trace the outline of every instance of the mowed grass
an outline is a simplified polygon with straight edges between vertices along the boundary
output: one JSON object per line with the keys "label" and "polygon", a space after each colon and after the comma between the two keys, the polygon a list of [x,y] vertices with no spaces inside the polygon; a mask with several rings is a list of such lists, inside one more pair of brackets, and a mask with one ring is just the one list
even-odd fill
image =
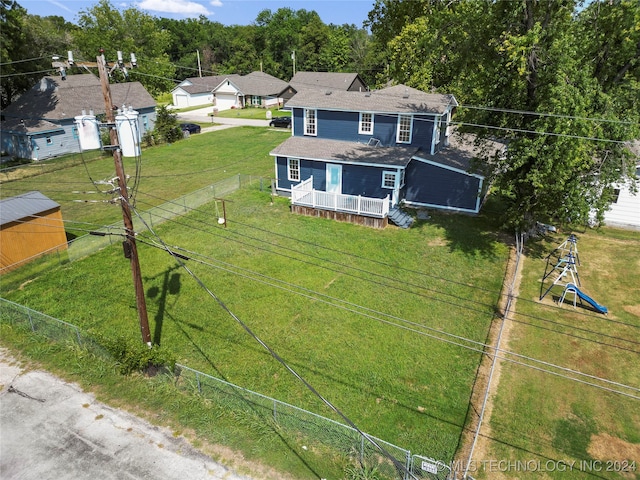
{"label": "mowed grass", "polygon": [[[640,394],[640,234],[611,229],[598,231],[578,232],[579,274],[582,291],[610,310],[607,316],[582,308],[573,308],[571,295],[561,308],[555,302],[562,293],[562,287],[556,287],[540,302],[540,283],[546,264],[544,257],[569,237],[560,234],[532,245],[524,265],[524,276],[507,349],[596,377],[634,387],[630,389],[582,376],[582,380],[636,396]],[[477,472],[479,478],[540,478],[543,471],[546,478],[640,478],[640,400],[510,363],[504,363],[491,422],[491,443],[483,459],[540,462],[542,471],[532,462],[532,468],[506,471]],[[574,463],[572,470],[564,469],[559,462]],[[567,371],[556,371],[569,376]]]}
{"label": "mowed grass", "polygon": [[[164,199],[173,199],[238,174],[272,177],[274,170],[273,158],[268,153],[291,133],[260,128],[237,127],[232,129],[194,135],[173,144],[167,144],[143,150],[141,164],[137,171],[134,159],[125,157],[123,161],[130,188],[140,177],[138,192],[150,194],[144,197],[144,209],[162,203]],[[0,176],[0,180],[16,178],[12,181],[3,181],[0,196],[4,198],[37,189],[60,204],[65,222],[84,222],[95,225],[105,225],[122,222],[122,215],[119,205],[106,202],[115,196],[97,192],[111,189],[106,185],[96,185],[92,182],[108,181],[115,177],[113,157],[94,151],[66,158],[54,159],[39,165],[28,165],[4,171]],[[73,235],[83,235],[93,225],[75,225],[67,223],[67,231]],[[49,172],[45,174],[36,174],[43,170]]]}
{"label": "mowed grass", "polygon": [[[275,198],[255,185],[226,198],[228,228],[218,225],[215,205],[206,206],[155,228],[139,236],[139,248],[153,341],[174,351],[181,363],[258,392],[330,417],[334,415],[246,332],[228,312],[232,312],[323,395],[366,432],[419,454],[449,461],[456,450],[468,410],[468,402],[480,355],[476,350],[455,345],[461,341],[440,331],[484,343],[500,292],[509,248],[500,241],[489,218],[438,214],[406,231],[392,227],[382,230],[290,214],[288,199]],[[129,266],[118,245],[76,262],[39,270],[26,284],[18,272],[3,276],[3,297],[101,334],[140,337]],[[236,144],[235,155],[213,154],[232,129],[217,132],[209,148],[165,157],[151,149],[145,155],[140,192],[149,192],[148,182],[157,181],[153,194],[165,200],[202,186],[197,175],[178,176],[179,169],[163,171],[174,162],[182,161],[182,170],[201,171],[211,184],[224,169],[227,176],[237,174],[270,175],[273,161],[262,157],[287,135],[262,129],[242,129],[263,146],[251,164],[233,160],[247,156],[248,145]],[[192,259],[186,261],[190,274],[164,251],[151,245],[162,242]]]}

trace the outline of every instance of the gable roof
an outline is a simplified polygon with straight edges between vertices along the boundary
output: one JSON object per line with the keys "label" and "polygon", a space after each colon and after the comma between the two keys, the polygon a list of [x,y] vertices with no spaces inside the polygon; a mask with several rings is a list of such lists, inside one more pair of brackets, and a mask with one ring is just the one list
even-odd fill
{"label": "gable roof", "polygon": [[26,193],[16,196],[0,200],[0,225],[4,225],[54,209],[59,208],[59,204],[37,191],[31,191]]}
{"label": "gable roof", "polygon": [[398,85],[384,89],[368,92],[355,92],[325,89],[320,90],[310,89],[304,89],[295,94],[287,103],[287,107],[315,108],[356,112],[407,113],[443,114],[449,109],[458,105],[455,96],[447,94],[430,94],[402,85]]}
{"label": "gable roof", "polygon": [[263,72],[256,71],[243,76],[237,76],[229,79],[244,95],[267,96],[273,96],[278,95],[281,91],[287,87],[287,83],[284,81]]}
{"label": "gable roof", "polygon": [[[231,74],[227,75],[221,75],[198,77],[193,77],[187,78],[172,90],[181,89],[190,94],[210,93],[226,79],[235,79],[241,76],[237,74]],[[183,83],[188,83],[184,85]]]}
{"label": "gable roof", "polygon": [[411,159],[418,151],[418,147],[376,147],[365,144],[326,139],[291,136],[269,153],[273,156],[292,157],[323,161],[330,161],[340,163],[350,163],[373,164],[384,166],[405,167]]}
{"label": "gable roof", "polygon": [[306,72],[297,72],[291,79],[289,83],[292,87],[298,91],[308,88],[327,88],[346,91],[353,85],[355,81],[359,79],[364,86],[364,83],[356,73],[322,72]]}
{"label": "gable roof", "polygon": [[[88,111],[92,110],[96,114],[105,113],[105,105],[99,78],[91,74],[68,75],[65,81],[56,76],[46,76],[37,84],[13,102],[2,112],[7,120],[30,120],[35,121],[46,120],[50,122],[72,119],[84,110]],[[156,103],[140,82],[128,82],[109,85],[114,106],[131,105],[134,109],[155,107]]]}

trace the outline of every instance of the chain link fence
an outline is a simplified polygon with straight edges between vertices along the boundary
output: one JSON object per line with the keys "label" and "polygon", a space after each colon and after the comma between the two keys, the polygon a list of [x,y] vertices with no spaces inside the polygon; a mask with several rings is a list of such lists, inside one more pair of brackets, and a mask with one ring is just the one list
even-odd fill
{"label": "chain link fence", "polygon": [[[235,385],[177,363],[174,377],[176,386],[186,391],[194,392],[232,411],[250,415],[266,426],[276,425],[304,443],[306,447],[318,453],[344,459],[358,471],[352,478],[390,479],[445,480],[450,478],[451,470],[445,463],[426,457],[412,455],[410,451],[366,434],[362,434],[352,427],[308,411]],[[105,350],[77,326],[33,310],[0,297],[0,323],[18,325],[53,341],[75,343],[103,357],[108,355]]]}
{"label": "chain link fence", "polygon": [[[141,218],[134,215],[133,220],[134,229],[138,234],[147,230],[148,226],[152,228],[164,222],[185,214],[192,210],[224,197],[242,188],[259,182],[262,188],[269,188],[270,181],[261,177],[245,175],[236,175],[229,178],[195,191],[139,213]],[[95,230],[105,236],[86,234],[69,242],[67,254],[70,261],[74,261],[87,256],[100,249],[115,243],[122,243],[123,226],[122,222],[107,226]]]}

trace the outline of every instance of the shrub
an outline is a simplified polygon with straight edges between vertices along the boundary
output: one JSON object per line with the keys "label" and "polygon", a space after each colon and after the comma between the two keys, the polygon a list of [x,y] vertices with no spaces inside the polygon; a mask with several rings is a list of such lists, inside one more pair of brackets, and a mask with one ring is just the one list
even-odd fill
{"label": "shrub", "polygon": [[139,340],[135,340],[121,336],[109,337],[98,334],[95,340],[106,349],[113,357],[118,364],[120,373],[126,375],[136,372],[142,372],[150,375],[154,375],[159,371],[164,369],[172,371],[175,365],[175,356],[171,351],[163,347],[156,345],[150,347]]}

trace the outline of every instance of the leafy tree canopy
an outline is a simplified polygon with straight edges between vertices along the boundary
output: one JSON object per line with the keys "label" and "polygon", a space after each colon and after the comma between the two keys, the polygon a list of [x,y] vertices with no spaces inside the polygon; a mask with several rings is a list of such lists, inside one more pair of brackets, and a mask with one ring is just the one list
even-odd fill
{"label": "leafy tree canopy", "polygon": [[131,78],[140,81],[152,95],[157,95],[172,88],[175,70],[166,52],[170,39],[169,32],[157,29],[153,18],[133,7],[120,11],[114,8],[108,0],[100,0],[97,4],[79,14],[79,28],[74,34],[74,39],[79,49],[78,59],[93,62],[102,51],[109,63],[117,60],[117,50],[122,52],[124,61],[128,61],[131,52],[136,55],[138,68],[131,70]]}
{"label": "leafy tree canopy", "polygon": [[457,116],[460,128],[478,133],[481,139],[501,137],[509,142],[505,157],[480,162],[497,191],[503,195],[507,203],[505,223],[526,230],[536,221],[575,222],[586,223],[593,213],[600,219],[610,202],[610,187],[634,174],[635,166],[623,142],[640,137],[639,121],[640,103],[640,4],[636,1],[592,2],[581,11],[574,0],[524,1],[498,0],[493,2],[469,0],[455,2],[378,0],[369,16],[376,42],[384,42],[390,63],[390,74],[395,80],[426,91],[431,89],[456,95],[461,104]]}

